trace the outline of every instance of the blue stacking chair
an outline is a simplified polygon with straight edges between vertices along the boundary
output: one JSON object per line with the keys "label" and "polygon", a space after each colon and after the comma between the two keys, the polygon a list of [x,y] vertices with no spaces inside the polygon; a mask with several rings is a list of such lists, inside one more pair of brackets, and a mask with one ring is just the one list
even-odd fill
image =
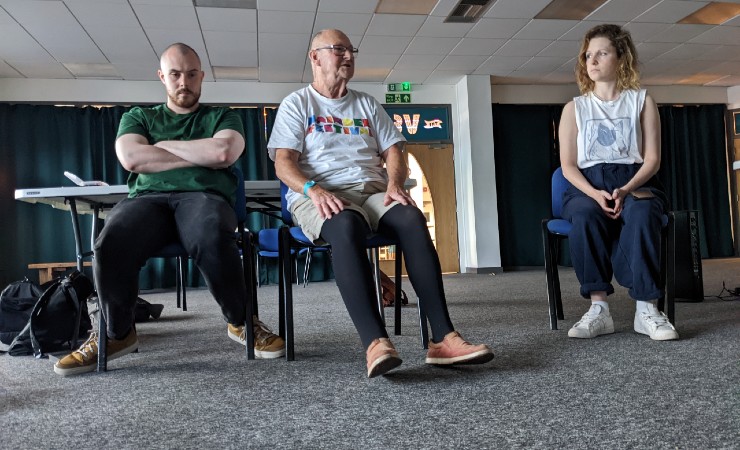
{"label": "blue stacking chair", "polygon": [[[542,220],[542,233],[546,274],[550,321],[551,330],[557,330],[559,320],[564,319],[558,269],[557,265],[561,240],[567,239],[572,226],[570,222],[562,218],[562,202],[563,194],[571,185],[562,173],[562,168],[558,167],[552,175],[551,192],[552,217]],[[675,325],[674,303],[675,289],[675,235],[673,213],[669,212],[663,216],[661,239],[661,258],[660,285],[665,287],[665,295],[658,300],[658,309],[665,312],[670,321]]]}
{"label": "blue stacking chair", "polygon": [[[256,287],[252,286],[254,281],[254,253],[251,233],[244,228],[247,217],[246,202],[243,173],[237,167],[232,167],[232,171],[237,178],[237,184],[234,208],[238,224],[236,232],[240,252],[242,256],[242,267],[248,296],[251,292],[251,300],[246,302],[246,314],[247,320],[245,325],[246,343],[246,353],[248,359],[254,359],[254,338],[252,322],[252,317],[256,312]],[[179,240],[173,240],[151,257],[163,257],[174,256],[178,258],[178,286],[182,286],[183,296],[183,310],[186,310],[184,293],[185,289],[184,277],[185,267],[184,263],[189,256]],[[99,314],[98,357],[97,371],[107,371],[107,352],[106,325],[102,313]]]}
{"label": "blue stacking chair", "polygon": [[[292,217],[287,208],[286,196],[288,189],[287,185],[281,182],[281,196],[282,218],[286,226],[279,228],[279,295],[280,335],[284,337],[286,344],[286,360],[294,361],[293,312],[292,283],[290,258],[286,257],[293,249],[316,248],[315,244],[308,239],[299,227],[293,226]],[[395,245],[397,249],[395,268],[396,297],[394,303],[395,310],[394,331],[396,335],[401,335],[401,301],[402,249],[396,240],[377,235],[367,240],[366,247],[372,254],[371,258],[376,282],[376,296],[381,317],[384,317],[384,309],[382,303],[382,294],[380,283],[379,255],[378,248],[384,246]],[[419,317],[421,328],[421,338],[423,347],[427,349],[428,341],[428,334],[426,324],[426,317],[423,310],[421,298],[419,300]]]}

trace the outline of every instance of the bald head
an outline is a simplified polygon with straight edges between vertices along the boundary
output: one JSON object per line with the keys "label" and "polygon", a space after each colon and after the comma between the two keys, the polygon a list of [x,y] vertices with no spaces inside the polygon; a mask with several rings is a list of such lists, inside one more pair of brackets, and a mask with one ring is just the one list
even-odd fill
{"label": "bald head", "polygon": [[178,42],[170,45],[164,50],[160,56],[160,66],[164,60],[171,55],[174,55],[182,57],[192,55],[194,55],[199,65],[201,64],[199,56],[195,50],[191,47],[186,44]]}
{"label": "bald head", "polygon": [[334,41],[345,41],[349,42],[349,38],[342,31],[335,29],[325,29],[316,33],[313,37],[311,41],[310,49],[314,49],[328,45],[334,44]]}

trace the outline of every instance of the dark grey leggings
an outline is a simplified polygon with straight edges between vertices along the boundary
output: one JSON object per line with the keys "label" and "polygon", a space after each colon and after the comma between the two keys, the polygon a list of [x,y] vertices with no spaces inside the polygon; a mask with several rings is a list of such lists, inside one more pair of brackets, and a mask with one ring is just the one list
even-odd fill
{"label": "dark grey leggings", "polygon": [[[360,336],[363,345],[366,349],[374,339],[388,336],[383,322],[377,308],[374,279],[364,244],[370,232],[369,226],[359,213],[346,209],[325,222],[321,231],[321,237],[332,246],[332,262],[336,281],[350,316]],[[448,333],[454,330],[446,306],[439,259],[428,232],[425,218],[418,208],[399,204],[390,209],[380,220],[378,233],[396,239],[400,242],[410,280],[427,315],[431,328],[433,342],[439,342]]]}
{"label": "dark grey leggings", "polygon": [[236,218],[233,209],[226,200],[216,194],[198,193],[168,193],[164,194],[151,194],[123,200],[112,209],[94,246],[94,268],[97,291],[107,323],[107,336],[119,340],[127,335],[133,323],[135,305],[138,294],[138,281],[140,269],[150,257],[175,239],[179,239],[203,275],[210,291],[220,306],[227,321],[233,324],[244,324],[246,316],[246,290],[238,247],[235,240]]}

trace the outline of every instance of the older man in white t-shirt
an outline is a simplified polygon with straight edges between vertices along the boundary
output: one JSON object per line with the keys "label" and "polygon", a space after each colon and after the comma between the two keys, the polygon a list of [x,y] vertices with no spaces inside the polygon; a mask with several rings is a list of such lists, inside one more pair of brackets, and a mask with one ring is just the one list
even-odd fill
{"label": "older man in white t-shirt", "polygon": [[426,359],[426,363],[440,365],[485,363],[494,357],[487,345],[471,345],[454,330],[446,306],[439,260],[426,226],[426,220],[403,186],[407,173],[403,151],[404,139],[380,104],[372,96],[346,88],[354,73],[354,57],[357,52],[346,35],[338,30],[323,30],[312,38],[309,54],[314,80],[310,85],[291,94],[281,102],[268,145],[270,156],[275,162],[277,176],[290,188],[287,200],[293,219],[312,241],[331,244],[335,278],[348,311],[357,329],[366,352],[368,377],[379,376],[400,365],[402,361],[389,338],[375,303],[375,286],[364,246],[367,237],[374,233],[389,236],[399,241],[405,255],[408,274],[431,325],[432,337]]}

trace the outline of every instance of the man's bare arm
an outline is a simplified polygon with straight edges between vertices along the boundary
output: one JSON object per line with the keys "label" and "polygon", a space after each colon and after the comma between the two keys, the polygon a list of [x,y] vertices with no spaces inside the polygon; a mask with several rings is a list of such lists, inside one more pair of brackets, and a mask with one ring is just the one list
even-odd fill
{"label": "man's bare arm", "polygon": [[404,187],[404,184],[408,174],[408,169],[403,154],[403,143],[398,143],[392,145],[381,154],[385,162],[389,181],[385,198],[383,203],[387,206],[395,200],[404,205],[410,204],[415,205],[415,203]]}
{"label": "man's bare arm", "polygon": [[195,165],[217,169],[229,167],[239,158],[244,149],[245,142],[241,134],[234,130],[226,129],[218,132],[211,138],[200,139],[189,141],[162,141],[155,144],[155,146],[163,149],[174,155]]}
{"label": "man's bare arm", "polygon": [[117,156],[125,170],[140,174],[155,173],[178,168],[192,167],[196,165],[187,161],[161,148],[148,144],[146,137],[138,134],[126,134],[121,136],[116,140],[115,147]]}
{"label": "man's bare arm", "polygon": [[[291,149],[280,148],[276,149],[275,160],[276,176],[292,190],[296,192],[303,192],[303,188],[308,179],[298,166],[299,152]],[[333,215],[338,213],[344,209],[344,202],[329,191],[323,189],[320,185],[316,184],[306,192],[319,212],[320,216],[327,219]]]}

